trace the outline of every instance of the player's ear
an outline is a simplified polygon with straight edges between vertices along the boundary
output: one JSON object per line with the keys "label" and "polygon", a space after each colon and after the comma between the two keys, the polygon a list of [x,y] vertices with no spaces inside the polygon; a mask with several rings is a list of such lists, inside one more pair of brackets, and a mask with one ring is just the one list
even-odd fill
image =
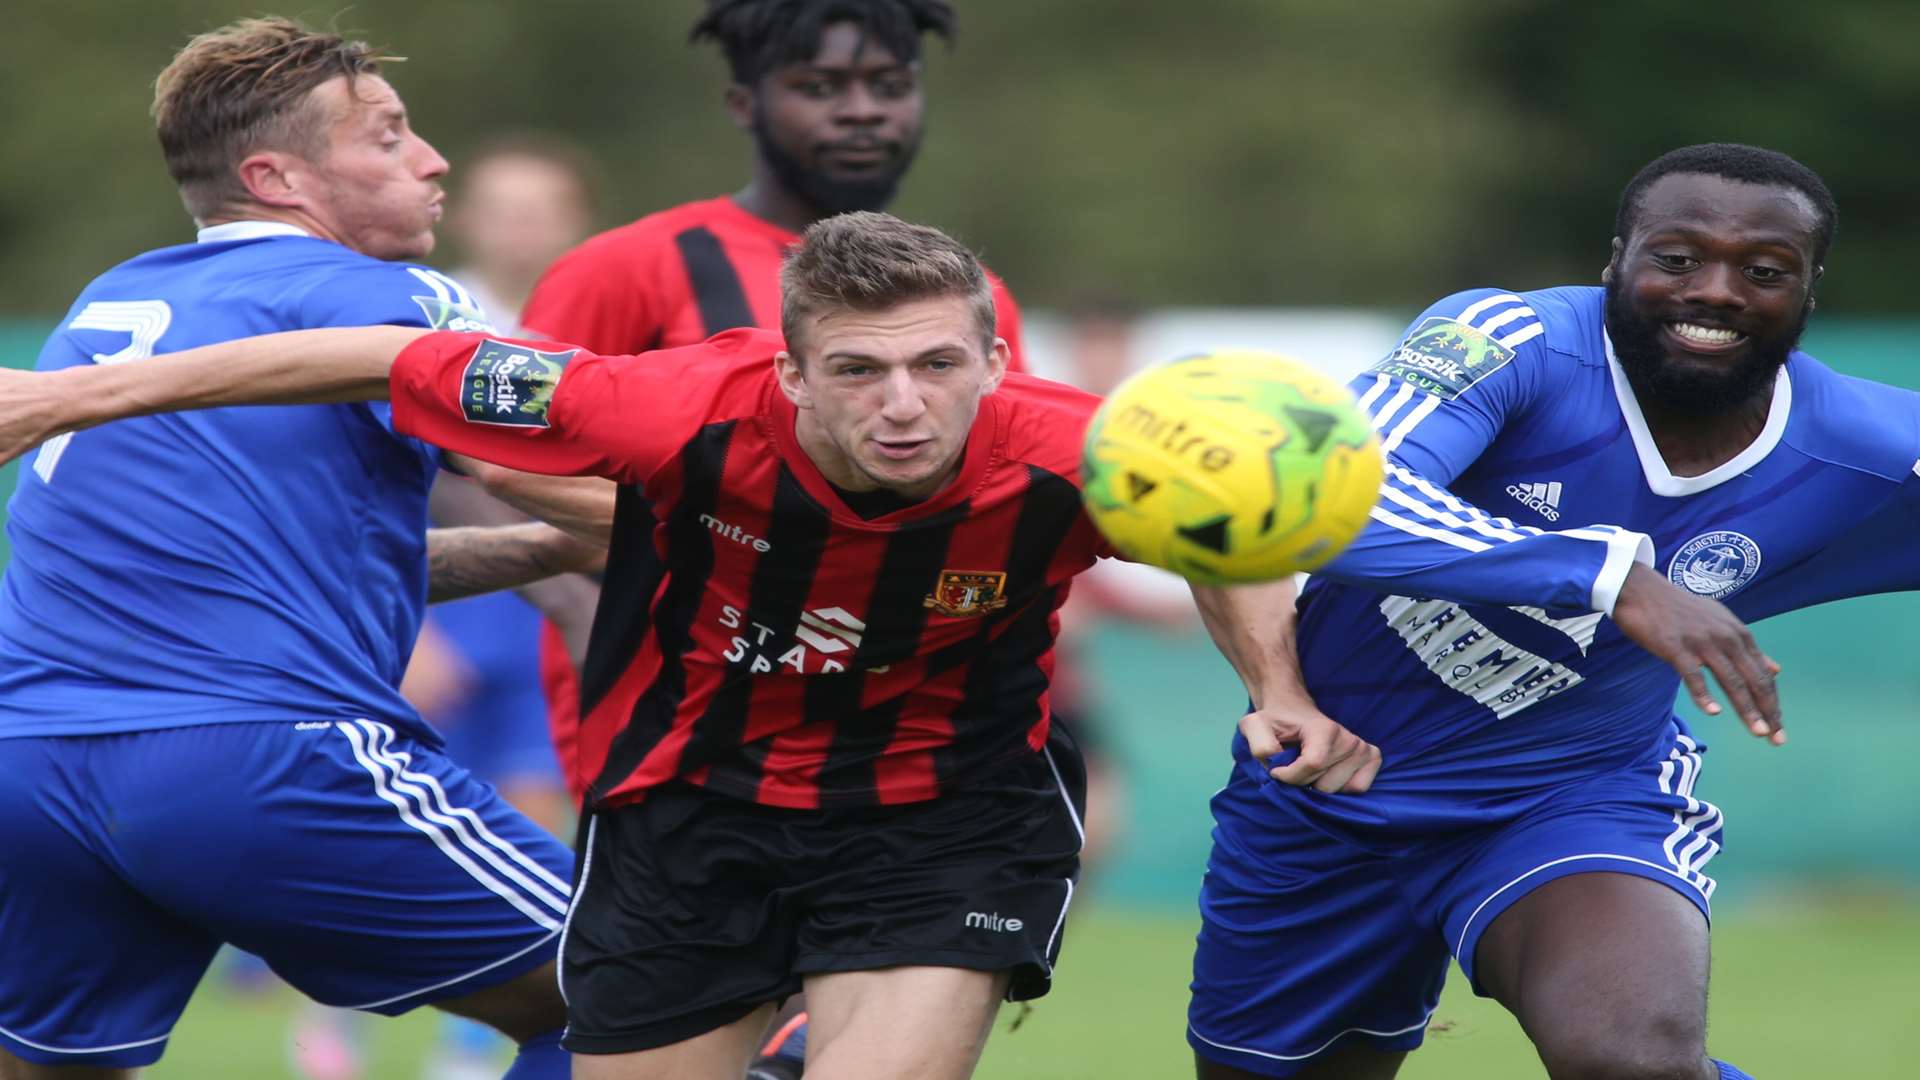
{"label": "player's ear", "polygon": [[777,378],[783,392],[798,409],[809,409],[813,407],[809,388],[806,382],[804,368],[800,359],[787,350],[781,350],[774,358]]}
{"label": "player's ear", "polygon": [[300,189],[304,162],[296,156],[279,151],[263,150],[248,155],[235,168],[241,184],[253,201],[270,206],[289,207],[302,205],[304,198]]}
{"label": "player's ear", "polygon": [[1602,284],[1610,284],[1617,264],[1624,248],[1623,240],[1616,236],[1611,240],[1609,261],[1603,269],[1600,278]]}
{"label": "player's ear", "polygon": [[752,130],[755,99],[754,91],[748,86],[735,82],[727,88],[724,98],[729,117],[734,126],[741,130]]}
{"label": "player's ear", "polygon": [[1011,358],[1010,346],[1004,338],[995,337],[987,354],[988,372],[982,391],[983,396],[992,393],[1002,381],[1008,369]]}

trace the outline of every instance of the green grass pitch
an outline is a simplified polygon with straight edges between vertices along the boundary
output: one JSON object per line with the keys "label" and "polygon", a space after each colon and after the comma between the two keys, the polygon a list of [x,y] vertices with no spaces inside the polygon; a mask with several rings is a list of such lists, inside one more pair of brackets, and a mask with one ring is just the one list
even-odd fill
{"label": "green grass pitch", "polygon": [[[1907,902],[1782,904],[1722,919],[1716,929],[1711,1044],[1714,1051],[1760,1077],[1846,1077],[1852,1080],[1885,1080],[1920,1075],[1907,1041],[1920,1017],[1920,906]],[[1193,1075],[1183,1032],[1192,919],[1178,916],[1128,914],[1095,908],[1071,922],[1057,988],[1010,1031],[1019,1007],[1005,1009],[978,1074],[981,1080],[1175,1080]],[[272,1080],[293,1075],[286,1064],[286,1038],[294,997],[285,990],[248,1000],[210,981],[188,1010],[165,1059],[147,1073],[149,1080]],[[1516,1024],[1497,1006],[1472,996],[1455,971],[1425,1047],[1409,1058],[1402,1080],[1530,1080],[1544,1075]],[[417,1080],[436,1027],[427,1009],[396,1021],[370,1019],[365,1026],[372,1053],[366,1080]]]}

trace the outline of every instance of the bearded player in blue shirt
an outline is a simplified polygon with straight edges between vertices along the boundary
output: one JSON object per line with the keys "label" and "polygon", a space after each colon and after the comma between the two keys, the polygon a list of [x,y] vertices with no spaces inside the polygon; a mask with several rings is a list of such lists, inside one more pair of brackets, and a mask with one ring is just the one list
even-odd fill
{"label": "bearded player in blue shirt", "polygon": [[[396,690],[427,600],[522,583],[575,565],[591,550],[543,524],[427,532],[427,490],[445,455],[393,431],[386,406],[302,405],[161,416],[48,441],[23,471],[7,524],[14,555],[0,589],[0,893],[0,1076],[126,1077],[160,1057],[170,1030],[219,944],[230,942],[264,957],[282,977],[318,1001],[393,1015],[425,1003],[491,1024],[522,1044],[510,1078],[566,1077],[554,959],[569,900],[572,854],[439,752],[440,741]],[[397,262],[430,253],[446,162],[415,132],[370,47],[277,18],[242,22],[195,38],[158,78],[154,113],[168,164],[200,229],[198,243],[152,251],[111,270],[86,288],[41,355],[42,370],[123,362],[272,330],[381,323],[465,329],[485,326],[463,288],[432,270]],[[533,508],[586,520],[610,512],[610,494],[537,479],[554,504],[532,498],[515,473],[468,465],[477,477]]]}
{"label": "bearded player in blue shirt", "polygon": [[[1839,375],[1796,348],[1835,228],[1836,205],[1820,177],[1786,156],[1751,147],[1717,144],[1679,149],[1652,162],[1624,189],[1603,288],[1463,292],[1429,308],[1390,355],[1352,384],[1382,437],[1389,476],[1367,532],[1299,595],[1298,625],[1252,634],[1271,605],[1292,611],[1291,586],[1200,593],[1209,624],[1254,694],[1228,785],[1214,798],[1214,845],[1203,890],[1189,1033],[1201,1077],[1391,1077],[1422,1038],[1452,953],[1473,984],[1517,1016],[1553,1078],[1743,1078],[1705,1052],[1710,860],[1725,841],[1721,811],[1695,794],[1704,748],[1671,709],[1681,678],[1708,714],[1718,713],[1701,674],[1708,667],[1752,733],[1781,744],[1773,664],[1727,624],[1843,597],[1919,587],[1920,394]],[[1323,727],[1330,715],[1352,730],[1343,742],[1273,758],[1298,729]]]}

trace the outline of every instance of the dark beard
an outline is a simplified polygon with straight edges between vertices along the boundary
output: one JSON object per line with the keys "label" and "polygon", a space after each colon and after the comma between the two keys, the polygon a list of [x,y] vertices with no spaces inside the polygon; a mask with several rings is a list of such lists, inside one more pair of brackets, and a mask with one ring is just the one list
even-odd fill
{"label": "dark beard", "polygon": [[1662,324],[1643,319],[1630,309],[1616,280],[1605,285],[1605,326],[1615,354],[1642,408],[1650,407],[1666,414],[1703,417],[1716,416],[1770,395],[1777,375],[1800,340],[1812,310],[1805,307],[1794,325],[1786,332],[1771,339],[1749,338],[1749,354],[1729,369],[1682,368],[1669,364],[1661,335]]}
{"label": "dark beard", "polygon": [[823,217],[855,211],[879,211],[890,204],[918,149],[918,142],[903,147],[901,155],[889,171],[858,179],[837,179],[785,152],[768,134],[763,116],[756,115],[752,131],[758,150],[781,184],[819,211]]}

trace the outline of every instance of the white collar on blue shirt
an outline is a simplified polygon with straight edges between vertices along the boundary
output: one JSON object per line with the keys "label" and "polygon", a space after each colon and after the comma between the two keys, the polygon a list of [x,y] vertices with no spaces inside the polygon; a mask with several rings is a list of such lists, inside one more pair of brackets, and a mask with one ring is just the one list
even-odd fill
{"label": "white collar on blue shirt", "polygon": [[[1762,430],[1751,444],[1726,462],[1705,473],[1692,476],[1678,476],[1673,474],[1655,442],[1628,378],[1616,355],[1609,335],[1603,330],[1603,341],[1617,400],[1631,436],[1649,488],[1654,494],[1669,497],[1687,496],[1710,489],[1751,469],[1770,454],[1782,439],[1792,405],[1792,384],[1787,365],[1783,365],[1777,373],[1769,413]],[[1920,463],[1916,463],[1916,472],[1920,474]]]}
{"label": "white collar on blue shirt", "polygon": [[205,227],[198,230],[197,237],[198,242],[228,242],[278,236],[311,236],[306,231],[294,225],[275,221],[241,220]]}

